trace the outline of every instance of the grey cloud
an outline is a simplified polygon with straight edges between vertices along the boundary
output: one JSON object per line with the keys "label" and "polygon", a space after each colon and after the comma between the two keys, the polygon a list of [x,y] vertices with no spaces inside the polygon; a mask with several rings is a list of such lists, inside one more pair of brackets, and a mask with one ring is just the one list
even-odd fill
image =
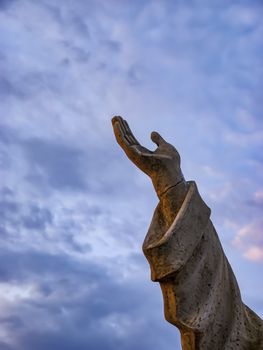
{"label": "grey cloud", "polygon": [[0,320],[0,324],[5,325],[6,325],[12,329],[14,330],[16,329],[20,329],[23,325],[23,323],[20,317],[16,316],[10,316],[6,317],[1,317]]}
{"label": "grey cloud", "polygon": [[[41,26],[30,30],[24,21],[23,6],[17,8],[17,18],[9,13],[18,26],[10,29],[12,34],[19,30],[25,40],[21,45],[21,54],[26,60],[7,70],[12,51],[7,50],[0,57],[3,67],[0,94],[7,102],[1,114],[20,128],[21,134],[10,128],[0,129],[0,138],[4,150],[10,146],[22,149],[24,157],[15,168],[20,193],[16,196],[7,186],[1,194],[2,224],[8,223],[1,233],[0,280],[13,286],[32,285],[33,291],[29,298],[12,300],[2,312],[0,323],[20,345],[16,349],[0,342],[0,348],[5,350],[78,349],[128,350],[139,349],[172,349],[180,347],[175,330],[163,321],[160,291],[151,284],[148,290],[134,271],[141,271],[145,263],[142,254],[129,254],[123,258],[115,257],[111,262],[101,255],[100,264],[85,260],[97,247],[78,243],[78,230],[87,230],[87,237],[101,228],[116,244],[116,251],[141,241],[142,227],[137,214],[132,216],[134,207],[144,215],[151,210],[152,201],[145,202],[144,189],[135,195],[136,182],[141,190],[144,185],[119,149],[102,134],[98,138],[103,146],[92,143],[92,149],[78,147],[74,144],[82,144],[77,138],[69,145],[66,133],[63,142],[55,140],[52,132],[54,111],[59,107],[50,100],[45,105],[45,116],[40,113],[32,120],[32,129],[26,130],[28,116],[51,95],[69,109],[71,118],[61,116],[62,124],[72,137],[72,126],[80,131],[84,121],[93,126],[97,134],[103,129],[101,114],[117,109],[128,115],[141,115],[137,120],[143,136],[147,117],[169,133],[179,130],[178,135],[188,135],[182,142],[189,146],[189,162],[216,164],[235,185],[234,191],[221,200],[217,215],[223,218],[244,218],[251,213],[246,210],[244,183],[237,181],[237,173],[245,177],[244,169],[236,167],[244,150],[231,151],[229,146],[221,136],[227,128],[236,128],[238,123],[234,119],[235,108],[249,98],[253,107],[257,101],[257,126],[261,120],[261,109],[260,83],[257,89],[244,78],[240,82],[238,68],[249,67],[249,73],[254,77],[257,60],[251,60],[251,56],[260,55],[257,40],[250,37],[240,47],[236,46],[239,36],[235,28],[231,27],[231,32],[227,38],[223,18],[218,16],[217,8],[226,12],[226,1],[217,1],[213,4],[203,1],[194,1],[187,5],[181,0],[162,3],[158,11],[146,1],[137,0],[124,5],[121,1],[73,1],[42,0],[38,2],[27,0],[28,12],[40,17],[44,6],[48,7],[51,20],[50,30],[41,32]],[[67,207],[57,222],[56,203],[46,203],[51,190],[57,195],[58,189],[62,205],[67,190]],[[85,208],[87,217],[75,207],[75,190],[78,198],[89,194],[95,197],[96,205]],[[39,129],[42,138],[28,138],[29,134],[44,124],[51,134],[45,135]],[[30,251],[31,241],[36,233],[43,245],[36,248],[43,253]],[[98,123],[84,118],[86,108],[100,116]],[[27,183],[21,180],[18,167],[27,164]],[[45,40],[30,50],[30,37],[34,46],[38,33]],[[74,255],[82,257],[76,260],[59,252],[61,247]],[[46,228],[51,228],[54,235],[50,241],[45,235]],[[124,325],[127,319],[128,325],[121,336],[117,334],[118,328]],[[42,56],[46,47],[54,49],[50,57]],[[44,251],[53,243],[54,255]],[[124,270],[131,276],[129,280],[121,277]],[[138,84],[146,88],[138,91],[142,98],[137,98]],[[204,182],[216,182],[200,174]],[[31,193],[37,190],[40,198],[33,198]],[[125,210],[130,215],[128,221],[123,220]],[[7,9],[7,1],[1,1],[2,9]],[[21,245],[19,232],[22,228],[24,235]],[[104,67],[104,72],[94,71],[98,66]],[[6,230],[13,226],[12,237]],[[169,117],[175,109],[177,118]],[[119,220],[112,220],[112,213],[116,214]],[[232,169],[233,174],[227,174],[226,168]],[[189,167],[196,174],[198,167]],[[213,124],[214,115],[220,122]],[[256,307],[262,310],[259,299]],[[195,117],[187,119],[187,112]],[[122,208],[119,198],[126,203]],[[21,252],[10,251],[11,241],[13,249]],[[179,114],[186,115],[185,121]],[[78,222],[81,213],[83,221]]]}
{"label": "grey cloud", "polygon": [[37,94],[46,90],[48,90],[54,92],[52,93],[61,91],[60,76],[59,72],[55,72],[51,70],[49,72],[48,68],[46,71],[38,71],[27,73],[23,76],[21,78],[17,85],[22,87],[20,88],[24,90],[24,91],[27,97],[31,96],[31,97]]}
{"label": "grey cloud", "polygon": [[20,98],[24,98],[25,96],[25,92],[24,94],[23,90],[18,88],[17,84],[14,83],[10,81],[7,77],[3,76],[1,77],[0,75],[0,99],[5,97],[14,96]]}
{"label": "grey cloud", "polygon": [[[66,350],[86,350],[87,348],[91,350],[101,349],[106,350],[130,350],[135,349],[142,350],[149,349],[156,350],[162,348],[169,348],[169,343],[157,338],[156,335],[151,333],[151,332],[151,328],[147,330],[143,328],[140,332],[136,333],[133,337],[129,337],[119,340],[114,339],[114,334],[110,337],[105,335],[97,336],[97,333],[86,335],[86,337],[72,334],[65,330],[57,333],[47,332],[43,332],[39,334],[30,334],[21,341],[22,349],[32,350],[37,348],[39,350],[46,350],[47,348],[51,350],[61,349]],[[174,345],[180,346],[179,344],[171,341],[171,349],[176,347]],[[152,329],[152,331],[158,332],[158,329]]]}
{"label": "grey cloud", "polygon": [[2,124],[0,124],[0,143],[2,143],[4,145],[9,145],[17,142],[19,138],[18,134],[17,133],[14,129],[9,126]]}
{"label": "grey cloud", "polygon": [[19,222],[18,218],[16,217],[19,212],[19,204],[13,199],[6,198],[2,198],[0,201],[0,217],[1,221],[0,226],[2,230],[1,229],[0,237],[3,236],[5,237],[7,233],[7,226],[10,225],[13,227],[18,228]]}
{"label": "grey cloud", "polygon": [[3,10],[5,10],[15,3],[17,0],[0,0],[0,11]]}
{"label": "grey cloud", "polygon": [[[2,316],[1,325],[11,332],[16,331],[16,337],[19,344],[19,350],[24,349],[52,349],[79,349],[85,348],[94,349],[98,347],[102,349],[124,349],[131,350],[135,348],[142,349],[150,348],[156,350],[163,347],[165,341],[157,336],[158,323],[153,313],[145,310],[154,310],[154,299],[149,296],[144,288],[138,288],[139,280],[134,279],[132,284],[125,282],[119,282],[104,266],[100,266],[88,261],[80,263],[64,255],[54,256],[49,254],[29,252],[25,253],[6,252],[1,252],[1,268],[9,271],[5,277],[1,274],[1,281],[16,281],[22,284],[33,280],[41,295],[23,303],[14,304],[11,310],[12,315]],[[47,319],[56,323],[56,329],[51,330],[44,326]],[[33,315],[43,322],[36,322],[27,330],[28,321],[32,319]],[[126,329],[118,336],[118,327]],[[116,334],[113,326],[111,322],[117,322]],[[126,318],[131,324],[125,325]]]}
{"label": "grey cloud", "polygon": [[64,242],[69,246],[71,250],[79,253],[86,254],[91,252],[92,250],[92,249],[91,245],[87,243],[83,244],[77,243],[74,237],[74,233],[71,233],[75,227],[73,226],[72,230],[70,227],[68,230],[70,232],[64,232],[63,237]]}
{"label": "grey cloud", "polygon": [[[4,71],[0,77],[0,99],[5,100],[9,98],[16,98],[20,100],[28,99],[29,97],[32,98],[32,95],[37,95],[41,90],[46,89],[58,90],[57,75],[46,72],[32,72],[19,76],[14,68],[7,75]],[[5,65],[8,65],[8,61],[9,60],[5,59]]]}
{"label": "grey cloud", "polygon": [[1,188],[0,189],[0,195],[4,197],[2,198],[6,197],[9,198],[7,197],[12,197],[14,193],[9,187],[5,186]]}
{"label": "grey cloud", "polygon": [[[76,148],[70,146],[52,142],[48,142],[40,139],[28,139],[23,144],[26,156],[29,162],[30,172],[28,178],[29,181],[33,181],[37,185],[46,180],[50,186],[57,189],[85,190],[86,186],[82,163],[86,161],[83,152]],[[39,173],[36,171],[39,167],[43,172]]]}
{"label": "grey cloud", "polygon": [[44,278],[48,276],[61,276],[61,278],[69,277],[81,280],[81,279],[85,280],[88,276],[98,282],[106,273],[102,268],[91,263],[87,266],[79,264],[66,255],[55,255],[31,251],[25,252],[16,252],[2,249],[0,258],[1,264],[1,281],[15,281],[20,282],[29,280],[38,277],[44,281]]}
{"label": "grey cloud", "polygon": [[71,24],[76,32],[80,35],[85,37],[87,40],[90,39],[90,31],[88,26],[86,22],[83,18],[82,16],[73,16],[71,19]]}
{"label": "grey cloud", "polygon": [[11,346],[10,346],[7,344],[1,341],[0,342],[0,346],[1,350],[16,350]]}
{"label": "grey cloud", "polygon": [[120,42],[113,40],[108,40],[104,42],[106,43],[105,44],[109,47],[108,48],[114,52],[119,52],[121,50],[121,46],[122,46]]}
{"label": "grey cloud", "polygon": [[128,79],[129,82],[134,85],[138,85],[138,84],[142,83],[142,78],[144,74],[144,69],[138,65],[134,65],[129,69],[127,73]]}
{"label": "grey cloud", "polygon": [[16,196],[13,191],[6,187],[0,190],[1,199],[0,202],[0,215],[2,232],[1,233],[3,238],[8,241],[8,233],[11,227],[11,231],[16,232],[16,236],[18,239],[20,230],[22,227],[28,230],[33,229],[39,231],[39,233],[43,233],[45,231],[46,227],[52,225],[53,220],[53,216],[51,212],[48,208],[41,207],[32,202],[25,203],[25,202],[22,203],[17,200]]}
{"label": "grey cloud", "polygon": [[2,200],[0,203],[0,214],[2,219],[4,219],[8,218],[9,215],[18,212],[19,207],[17,202],[6,200]]}
{"label": "grey cloud", "polygon": [[39,208],[39,207],[35,205],[31,205],[29,208],[29,213],[21,218],[22,224],[25,228],[32,229],[36,229],[41,230],[45,229],[46,226],[52,224],[53,218],[52,213],[46,208]]}
{"label": "grey cloud", "polygon": [[93,6],[91,1],[87,4],[86,2],[80,1],[74,4],[69,1],[65,0],[64,3],[64,11],[62,11],[60,5],[58,1],[43,0],[41,5],[45,6],[53,17],[54,20],[58,22],[62,25],[72,28],[76,35],[84,36],[87,40],[90,36],[90,32],[89,27],[87,23],[87,16],[83,17],[79,10],[79,6],[80,7],[87,5],[89,7],[89,11],[88,15],[91,14]]}
{"label": "grey cloud", "polygon": [[[51,92],[55,94],[61,93],[63,89],[63,85],[61,82],[61,72],[58,68],[55,72],[51,67],[47,67],[45,71],[37,71],[25,72],[17,76],[11,77],[11,72],[8,80],[7,77],[3,77],[0,83],[0,97],[2,94],[3,98],[13,97],[17,98],[21,100],[31,99],[41,93],[46,92]],[[79,57],[82,54],[81,58],[84,54],[77,51],[76,54]],[[63,61],[60,66],[63,67]],[[16,74],[15,69],[13,74]]]}
{"label": "grey cloud", "polygon": [[71,58],[81,63],[87,63],[89,60],[91,56],[90,52],[87,49],[80,46],[73,45],[70,41],[63,41],[62,44],[65,48],[67,48],[69,53],[69,57],[63,60],[64,64],[67,62],[70,63],[70,60]]}

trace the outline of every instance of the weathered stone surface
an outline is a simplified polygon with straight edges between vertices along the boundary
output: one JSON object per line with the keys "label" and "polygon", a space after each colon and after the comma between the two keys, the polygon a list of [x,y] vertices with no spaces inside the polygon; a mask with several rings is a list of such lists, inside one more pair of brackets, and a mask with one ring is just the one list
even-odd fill
{"label": "weathered stone surface", "polygon": [[164,303],[164,311],[166,320],[176,326],[181,334],[182,350],[263,350],[263,321],[243,303],[235,276],[225,255],[214,227],[210,219],[210,210],[201,198],[196,185],[193,181],[185,182],[180,167],[180,157],[176,149],[168,143],[157,133],[153,132],[151,137],[158,147],[153,153],[140,145],[133,135],[126,121],[119,117],[114,117],[112,121],[115,135],[118,143],[123,149],[130,160],[150,177],[160,201],[155,210],[151,224],[143,244],[143,251],[150,265],[152,280],[160,282]]}

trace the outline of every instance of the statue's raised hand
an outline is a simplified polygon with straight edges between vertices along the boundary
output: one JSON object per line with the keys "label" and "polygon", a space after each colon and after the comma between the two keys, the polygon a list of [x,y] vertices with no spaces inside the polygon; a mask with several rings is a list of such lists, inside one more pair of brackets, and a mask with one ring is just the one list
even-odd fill
{"label": "statue's raised hand", "polygon": [[117,116],[112,119],[113,127],[116,139],[118,143],[122,148],[128,157],[136,166],[150,177],[152,181],[158,197],[159,197],[170,188],[184,181],[180,166],[180,157],[175,147],[168,143],[156,132],[152,132],[151,137],[152,141],[158,146],[155,151],[151,151],[141,145],[136,139],[131,131],[127,122],[121,116]]}

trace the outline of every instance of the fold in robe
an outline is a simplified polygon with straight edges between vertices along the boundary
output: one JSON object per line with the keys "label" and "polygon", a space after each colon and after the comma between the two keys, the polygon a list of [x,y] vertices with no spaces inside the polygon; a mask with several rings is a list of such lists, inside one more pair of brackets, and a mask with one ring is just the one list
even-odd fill
{"label": "fold in robe", "polygon": [[187,182],[188,190],[186,197],[173,222],[169,227],[165,221],[164,211],[161,200],[155,210],[151,224],[143,244],[143,251],[150,265],[152,281],[159,281],[162,290],[164,302],[164,311],[166,320],[179,328],[183,350],[229,350],[233,349],[252,350],[263,350],[263,321],[242,302],[238,285],[234,274],[221,246],[218,236],[210,219],[210,210],[199,195],[195,182]]}

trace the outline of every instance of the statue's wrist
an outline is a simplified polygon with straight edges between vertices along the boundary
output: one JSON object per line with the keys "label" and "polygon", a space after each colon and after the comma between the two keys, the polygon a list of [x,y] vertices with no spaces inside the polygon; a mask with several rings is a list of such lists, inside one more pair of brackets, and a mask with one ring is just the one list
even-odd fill
{"label": "statue's wrist", "polygon": [[181,185],[186,184],[184,177],[181,178],[174,183],[169,185],[163,189],[161,190],[163,191],[158,191],[159,193],[158,192],[158,197],[160,198],[164,195],[169,191],[172,189],[176,189],[176,186],[178,189],[179,185],[181,188]]}

